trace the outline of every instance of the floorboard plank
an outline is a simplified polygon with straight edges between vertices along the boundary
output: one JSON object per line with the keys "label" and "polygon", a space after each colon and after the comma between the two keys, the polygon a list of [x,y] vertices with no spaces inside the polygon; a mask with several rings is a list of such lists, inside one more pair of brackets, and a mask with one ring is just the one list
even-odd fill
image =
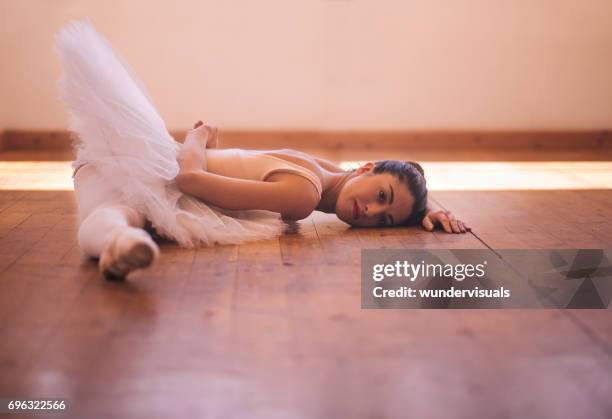
{"label": "floorboard plank", "polygon": [[[612,248],[612,190],[567,190],[431,191],[432,201],[452,211],[473,228],[473,234],[428,233],[419,227],[386,229],[354,229],[339,221],[335,215],[316,212],[278,239],[235,246],[219,246],[188,250],[167,242],[160,243],[162,255],[155,268],[135,273],[124,283],[106,282],[97,271],[96,262],[85,258],[76,243],[77,215],[72,191],[0,191],[0,394],[68,397],[74,405],[69,417],[355,417],[403,417],[408,410],[415,417],[449,416],[522,418],[538,416],[608,418],[612,410],[608,395],[612,389],[612,334],[610,310],[361,310],[361,249]],[[357,160],[370,154],[339,150],[329,154],[330,159]],[[592,179],[588,173],[578,181],[599,184],[602,178]]]}

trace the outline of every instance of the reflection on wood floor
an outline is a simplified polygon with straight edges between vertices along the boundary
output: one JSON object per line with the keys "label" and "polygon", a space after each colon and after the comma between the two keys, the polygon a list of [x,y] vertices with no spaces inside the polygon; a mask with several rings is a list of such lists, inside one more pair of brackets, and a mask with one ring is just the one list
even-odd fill
{"label": "reflection on wood floor", "polygon": [[[610,417],[612,377],[612,317],[608,310],[382,310],[360,310],[360,252],[362,248],[612,248],[612,195],[609,162],[587,159],[553,168],[547,163],[511,167],[509,178],[530,167],[529,180],[549,185],[541,190],[518,190],[509,186],[493,190],[479,190],[485,175],[499,176],[504,167],[482,167],[472,191],[441,186],[432,192],[433,201],[468,221],[473,234],[428,233],[417,228],[350,229],[332,215],[316,212],[279,239],[244,245],[184,250],[171,243],[161,243],[162,258],[155,268],[136,273],[123,283],[104,282],[92,261],[85,259],[78,248],[75,204],[72,192],[63,188],[26,188],[34,175],[48,182],[52,165],[23,169],[21,181],[12,176],[8,157],[1,164],[0,223],[0,396],[65,397],[72,403],[68,417],[147,418],[185,417],[380,418],[417,417]],[[431,161],[424,163],[434,182],[453,181],[454,166]],[[70,174],[61,158],[56,166],[58,179]],[[363,161],[362,155],[346,156],[345,161]],[[571,183],[553,188],[560,177]],[[541,179],[538,170],[551,172]]]}
{"label": "reflection on wood floor", "polygon": [[[467,155],[459,152],[451,153],[435,153],[428,151],[387,150],[367,153],[363,151],[332,151],[321,149],[307,150],[314,155],[332,160],[339,164],[345,169],[353,168],[369,160],[396,159],[419,161],[425,170],[430,190],[513,190],[608,189],[612,188],[612,155],[600,152],[562,152],[520,153],[515,150],[501,153],[481,152],[471,154],[472,160],[466,160]],[[0,190],[72,190],[71,169],[70,165],[71,155],[65,152],[36,153],[24,151],[0,153]],[[567,161],[571,157],[582,160]],[[453,156],[457,160],[449,160]]]}

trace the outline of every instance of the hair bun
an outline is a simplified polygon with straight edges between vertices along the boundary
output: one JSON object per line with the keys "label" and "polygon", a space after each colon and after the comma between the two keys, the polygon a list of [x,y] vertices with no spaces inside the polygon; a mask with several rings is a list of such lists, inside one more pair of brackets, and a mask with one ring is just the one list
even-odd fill
{"label": "hair bun", "polygon": [[416,168],[420,174],[424,177],[425,176],[424,171],[420,164],[415,162],[410,161],[406,161],[407,164],[412,166]]}

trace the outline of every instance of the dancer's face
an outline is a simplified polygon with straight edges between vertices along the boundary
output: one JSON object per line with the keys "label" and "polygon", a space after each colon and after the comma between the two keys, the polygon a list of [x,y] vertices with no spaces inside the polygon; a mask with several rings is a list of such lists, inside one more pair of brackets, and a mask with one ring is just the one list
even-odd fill
{"label": "dancer's face", "polygon": [[414,201],[413,197],[406,184],[400,182],[397,177],[389,173],[373,174],[374,163],[370,162],[357,169],[356,176],[347,181],[340,192],[336,204],[336,213],[339,219],[351,225],[358,227],[367,227],[390,226],[401,224],[410,216]]}

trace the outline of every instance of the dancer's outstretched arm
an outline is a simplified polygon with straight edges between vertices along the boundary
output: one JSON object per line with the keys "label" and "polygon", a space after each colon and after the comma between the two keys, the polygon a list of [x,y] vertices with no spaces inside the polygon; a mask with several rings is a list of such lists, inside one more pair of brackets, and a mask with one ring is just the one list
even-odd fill
{"label": "dancer's outstretched arm", "polygon": [[[196,197],[207,203],[230,210],[247,210],[254,209],[267,210],[280,213],[285,219],[296,220],[305,218],[315,209],[319,202],[319,196],[314,186],[306,179],[296,175],[282,174],[277,181],[259,181],[227,177],[202,170],[182,171],[176,178],[177,185],[182,192]],[[271,178],[281,174],[273,174]]]}
{"label": "dancer's outstretched arm", "polygon": [[466,225],[462,220],[456,218],[454,214],[450,211],[432,207],[428,205],[425,214],[425,216],[422,221],[422,226],[429,231],[433,231],[436,225],[441,225],[447,233],[463,233],[471,231],[471,228]]}

